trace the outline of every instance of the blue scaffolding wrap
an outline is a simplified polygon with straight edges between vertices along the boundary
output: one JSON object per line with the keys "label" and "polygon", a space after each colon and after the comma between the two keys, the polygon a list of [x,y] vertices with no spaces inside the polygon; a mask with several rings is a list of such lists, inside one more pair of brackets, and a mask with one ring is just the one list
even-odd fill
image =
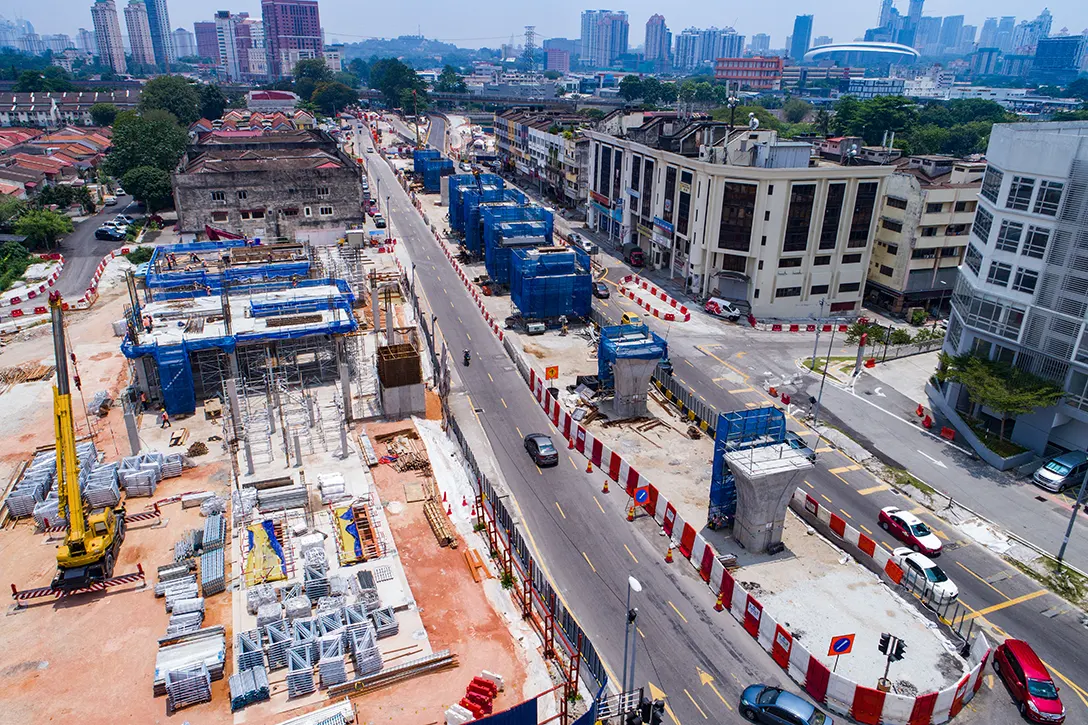
{"label": "blue scaffolding wrap", "polygon": [[668,357],[666,341],[643,324],[602,327],[600,336],[598,354],[598,378],[601,389],[610,389],[614,387],[613,365],[617,359],[663,360]]}
{"label": "blue scaffolding wrap", "polygon": [[497,204],[503,204],[502,208],[512,208],[526,204],[526,199],[520,191],[498,187],[485,187],[481,190],[470,189],[463,191],[464,245],[467,250],[478,257],[484,253],[484,244],[485,222],[482,215],[485,210],[492,209]]}
{"label": "blue scaffolding wrap", "polygon": [[440,192],[441,180],[442,177],[452,174],[454,167],[453,161],[449,159],[436,158],[434,159],[424,159],[417,162],[416,166],[417,172],[423,175],[424,192],[435,193]]}
{"label": "blue scaffolding wrap", "polygon": [[524,318],[529,320],[554,319],[564,315],[582,317],[590,314],[592,278],[587,269],[581,267],[573,251],[551,252],[543,254],[523,249],[513,249],[510,261],[510,284],[511,300]]}
{"label": "blue scaffolding wrap", "polygon": [[451,175],[448,182],[449,204],[449,218],[451,231],[461,235],[465,234],[463,202],[463,192],[468,189],[475,189],[481,186],[489,186],[501,189],[505,186],[502,178],[494,174],[480,174],[478,180],[476,176],[472,174]]}

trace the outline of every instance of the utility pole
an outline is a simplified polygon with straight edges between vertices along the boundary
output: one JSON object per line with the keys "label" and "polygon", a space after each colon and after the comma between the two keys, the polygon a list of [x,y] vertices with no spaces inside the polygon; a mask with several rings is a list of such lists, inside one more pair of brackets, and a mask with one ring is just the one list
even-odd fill
{"label": "utility pole", "polygon": [[[637,617],[637,609],[631,609],[631,597],[632,591],[638,593],[642,591],[642,587],[639,581],[630,575],[628,581],[625,615],[625,644],[622,679],[620,687],[621,695],[632,689],[635,678],[634,670],[635,662],[635,651],[637,647],[637,637],[633,637],[633,631],[638,632],[635,624]],[[628,682],[629,678],[628,657],[630,651],[630,686]]]}
{"label": "utility pole", "polygon": [[1076,501],[1072,509],[1070,518],[1057,558],[1060,567],[1063,562],[1064,554],[1068,545],[1073,527],[1080,509],[1083,504],[1086,487],[1088,487],[1088,473],[1087,471],[1079,489]]}
{"label": "utility pole", "polygon": [[824,305],[826,301],[824,297],[819,300],[820,312],[817,324],[813,351],[810,369],[814,371],[815,365],[820,332],[820,328],[822,323]]}

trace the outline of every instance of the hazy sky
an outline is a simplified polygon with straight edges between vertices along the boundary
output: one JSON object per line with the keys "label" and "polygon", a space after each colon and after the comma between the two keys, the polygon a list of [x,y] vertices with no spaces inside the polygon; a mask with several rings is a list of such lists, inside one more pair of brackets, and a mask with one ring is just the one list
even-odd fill
{"label": "hazy sky", "polygon": [[[416,0],[388,3],[362,3],[345,0],[321,0],[320,11],[328,42],[335,38],[344,42],[422,32],[425,36],[449,41],[464,47],[497,46],[516,34],[519,43],[526,24],[535,24],[540,37],[577,37],[580,31],[580,11],[595,7],[582,0],[553,0],[530,2],[472,2],[468,0]],[[656,12],[663,14],[670,29],[676,34],[687,27],[732,26],[749,38],[760,31],[771,34],[773,47],[782,47],[797,13],[815,14],[813,37],[826,34],[836,41],[854,40],[876,24],[880,0],[841,0],[818,2],[799,0],[767,0],[763,2],[729,4],[690,0],[636,0],[604,7],[627,11],[631,21],[630,46],[642,44],[646,19]],[[1017,0],[926,0],[925,15],[965,15],[965,23],[980,27],[986,16],[1016,15],[1020,19],[1033,18],[1046,6],[1054,16],[1053,32],[1065,27],[1076,34],[1088,27],[1088,4],[1078,0],[1057,0],[1044,4],[1026,4]],[[74,33],[80,27],[92,29],[89,0],[5,0],[0,6],[0,15],[11,19],[20,15],[33,23],[38,33]],[[174,0],[168,0],[172,28],[183,27],[191,31],[193,21],[211,19],[215,10],[227,9],[260,17],[260,0]],[[117,0],[122,33],[126,33],[122,8],[128,0]],[[908,0],[896,0],[896,7],[906,15]]]}

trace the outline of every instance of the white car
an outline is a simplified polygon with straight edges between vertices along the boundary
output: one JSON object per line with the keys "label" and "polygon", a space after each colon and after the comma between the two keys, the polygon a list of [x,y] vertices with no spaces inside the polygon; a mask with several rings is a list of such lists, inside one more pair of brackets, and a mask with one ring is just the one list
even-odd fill
{"label": "white car", "polygon": [[908,547],[898,547],[892,551],[892,559],[906,572],[911,572],[911,583],[916,587],[922,589],[927,588],[933,593],[932,600],[941,604],[953,601],[958,598],[958,588],[947,576],[937,564],[924,555],[913,551]]}
{"label": "white car", "polygon": [[727,319],[735,322],[740,318],[742,314],[740,309],[728,301],[717,297],[711,297],[704,305],[704,311],[709,314]]}

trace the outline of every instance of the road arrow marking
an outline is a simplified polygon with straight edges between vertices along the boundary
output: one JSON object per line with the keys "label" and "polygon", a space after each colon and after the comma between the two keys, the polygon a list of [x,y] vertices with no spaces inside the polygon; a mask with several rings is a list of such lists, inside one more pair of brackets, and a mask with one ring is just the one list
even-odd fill
{"label": "road arrow marking", "polygon": [[653,683],[648,681],[648,686],[651,696],[651,700],[663,700],[665,710],[675,725],[681,725],[679,721],[676,717],[668,703],[667,697],[665,693]]}
{"label": "road arrow marking", "polygon": [[936,465],[942,468],[947,468],[946,464],[919,450],[918,451],[919,453],[928,459]]}
{"label": "road arrow marking", "polygon": [[879,386],[874,389],[874,394],[880,397],[886,397],[886,395],[882,392],[882,388],[883,387]]}
{"label": "road arrow marking", "polygon": [[734,710],[729,703],[713,684],[714,678],[708,673],[697,667],[697,672],[698,672],[701,685],[706,686],[708,685],[713,692],[730,711]]}

